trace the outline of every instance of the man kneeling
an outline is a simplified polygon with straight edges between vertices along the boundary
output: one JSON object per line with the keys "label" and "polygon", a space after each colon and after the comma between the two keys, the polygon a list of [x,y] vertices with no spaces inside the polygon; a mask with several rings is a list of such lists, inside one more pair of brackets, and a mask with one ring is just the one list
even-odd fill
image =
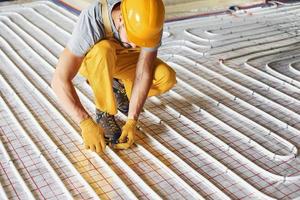
{"label": "man kneeling", "polygon": [[[76,122],[80,124],[83,139],[86,148],[98,152],[104,151],[107,142],[118,149],[127,149],[134,143],[137,120],[146,100],[147,96],[155,96],[164,93],[174,86],[176,82],[176,74],[167,64],[157,58],[157,51],[161,43],[164,20],[164,6],[162,0],[109,0],[102,0],[95,2],[81,13],[70,40],[59,58],[52,82],[52,87],[57,96],[61,105]],[[90,117],[80,102],[73,85],[72,80],[78,72],[86,78],[94,94],[94,99],[96,107],[96,122]],[[118,109],[128,117],[126,123],[121,130],[114,117]]]}

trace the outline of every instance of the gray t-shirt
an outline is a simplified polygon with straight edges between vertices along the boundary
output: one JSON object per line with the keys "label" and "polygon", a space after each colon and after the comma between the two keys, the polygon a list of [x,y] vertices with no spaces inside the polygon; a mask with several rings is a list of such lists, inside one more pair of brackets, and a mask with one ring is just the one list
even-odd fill
{"label": "gray t-shirt", "polygon": [[[99,5],[100,3],[98,0],[93,2],[90,6],[83,10],[82,11],[76,24],[73,30],[72,35],[70,39],[67,44],[67,48],[73,53],[77,56],[83,56],[99,41],[105,38],[105,32],[103,20],[101,10]],[[113,34],[116,39],[120,41],[119,36],[112,20],[111,12],[112,12],[113,7],[122,0],[108,0],[109,17],[112,27]],[[160,46],[153,48],[143,48],[143,50],[152,51],[156,50]]]}

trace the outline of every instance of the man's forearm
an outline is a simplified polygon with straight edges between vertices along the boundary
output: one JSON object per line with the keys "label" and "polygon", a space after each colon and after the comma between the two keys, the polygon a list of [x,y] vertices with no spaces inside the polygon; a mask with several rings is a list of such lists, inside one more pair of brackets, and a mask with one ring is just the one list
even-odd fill
{"label": "man's forearm", "polygon": [[75,55],[70,51],[66,47],[61,54],[56,67],[51,84],[53,90],[57,96],[59,103],[62,107],[72,118],[74,120],[79,123],[84,119],[88,117],[88,114],[82,106],[74,87],[72,83],[73,78],[75,77],[82,63],[83,57],[79,57]]}
{"label": "man's forearm", "polygon": [[53,91],[54,91],[58,98],[58,102],[71,117],[76,123],[79,123],[85,119],[89,116],[82,105],[71,81],[62,81],[55,79],[52,81],[52,85]]}
{"label": "man's forearm", "polygon": [[156,58],[157,52],[149,54],[145,53],[141,53],[137,66],[136,77],[133,85],[131,97],[130,101],[128,118],[131,119],[138,119],[140,113],[143,107],[148,95],[151,86],[153,81],[153,67],[154,61]]}
{"label": "man's forearm", "polygon": [[138,119],[140,113],[143,107],[149,92],[149,90],[152,84],[152,77],[143,75],[145,76],[143,76],[137,77],[135,80],[130,101],[128,118],[131,119]]}

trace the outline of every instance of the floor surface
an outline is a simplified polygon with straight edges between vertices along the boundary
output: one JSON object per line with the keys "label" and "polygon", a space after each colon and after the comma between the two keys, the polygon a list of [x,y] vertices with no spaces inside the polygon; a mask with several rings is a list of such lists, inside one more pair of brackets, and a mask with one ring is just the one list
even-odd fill
{"label": "floor surface", "polygon": [[[117,151],[107,147],[105,154],[99,155],[84,149],[79,128],[66,114],[56,102],[56,98],[50,87],[50,82],[60,53],[69,39],[77,17],[64,9],[48,1],[42,1],[15,6],[0,6],[0,184],[0,199],[190,199],[300,199],[300,162],[299,158],[300,138],[300,7],[299,3],[250,9],[233,13],[166,23],[163,36],[163,43],[158,56],[170,64],[177,72],[177,86],[162,96],[149,98],[140,119],[137,144],[129,150]],[[79,75],[74,82],[82,103],[94,117],[94,104],[91,90]],[[118,123],[124,124],[125,116],[118,114]]]}
{"label": "floor surface", "polygon": [[[207,13],[222,11],[227,10],[229,6],[236,5],[245,6],[263,3],[265,1],[261,0],[207,0],[163,0],[163,1],[165,5],[166,15],[166,19],[169,19],[178,18]],[[81,10],[86,7],[90,5],[91,1],[92,2],[96,0],[61,0],[64,2],[79,10]]]}

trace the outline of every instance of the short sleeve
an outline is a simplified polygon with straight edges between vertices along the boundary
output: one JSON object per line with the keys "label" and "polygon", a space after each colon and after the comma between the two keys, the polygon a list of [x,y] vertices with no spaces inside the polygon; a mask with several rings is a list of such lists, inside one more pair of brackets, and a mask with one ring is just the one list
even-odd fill
{"label": "short sleeve", "polygon": [[70,39],[67,44],[67,48],[73,53],[78,56],[84,56],[90,49],[93,46],[99,41],[103,38],[105,37],[104,27],[102,21],[101,15],[99,7],[99,3],[96,1],[87,8],[82,11],[74,28]]}
{"label": "short sleeve", "polygon": [[144,51],[151,52],[157,51],[160,46],[161,46],[161,42],[160,41],[159,45],[158,45],[155,47],[149,48],[151,47],[142,47],[140,48]]}

